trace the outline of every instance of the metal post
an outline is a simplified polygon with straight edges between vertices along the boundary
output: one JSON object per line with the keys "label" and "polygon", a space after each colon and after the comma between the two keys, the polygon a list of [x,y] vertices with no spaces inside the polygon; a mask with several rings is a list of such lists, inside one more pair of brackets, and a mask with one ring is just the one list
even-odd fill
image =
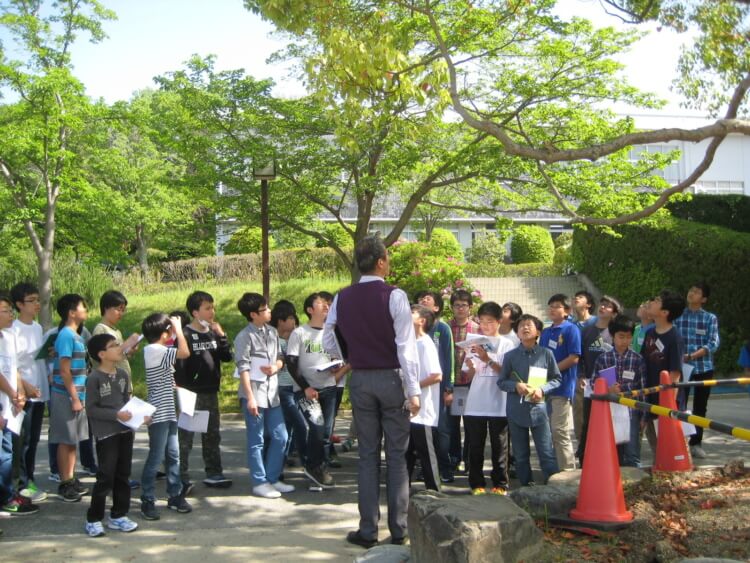
{"label": "metal post", "polygon": [[269,254],[269,226],[268,203],[268,179],[261,179],[261,219],[262,241],[262,281],[263,295],[267,303],[270,303],[270,277]]}

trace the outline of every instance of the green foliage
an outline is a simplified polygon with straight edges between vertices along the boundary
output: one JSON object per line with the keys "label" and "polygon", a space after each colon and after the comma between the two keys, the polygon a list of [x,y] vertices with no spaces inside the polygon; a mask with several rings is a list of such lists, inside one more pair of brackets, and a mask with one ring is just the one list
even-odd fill
{"label": "green foliage", "polygon": [[718,315],[722,344],[716,357],[718,370],[724,373],[735,372],[741,338],[750,334],[750,294],[745,287],[750,275],[750,234],[731,231],[721,227],[669,218],[657,224],[634,224],[618,227],[611,233],[592,228],[574,230],[574,245],[581,260],[580,267],[603,292],[617,296],[627,307],[635,307],[646,298],[667,287],[685,293],[691,284],[701,280],[707,281],[713,290],[706,308]]}
{"label": "green foliage", "polygon": [[666,206],[674,216],[685,220],[721,226],[740,232],[750,232],[750,197],[739,195],[712,195],[698,194],[687,200],[671,201]]}
{"label": "green foliage", "polygon": [[[460,244],[454,235],[449,230],[441,228],[433,228],[430,239],[428,243],[432,253],[441,254],[447,257],[463,258],[463,250]],[[420,242],[425,240],[424,234],[420,234]]]}
{"label": "green foliage", "polygon": [[316,240],[315,246],[320,248],[323,247],[335,246],[342,248],[352,245],[352,238],[345,228],[338,223],[327,223],[323,225],[322,231],[328,240],[333,241],[333,245],[332,245],[321,240]]}
{"label": "green foliage", "polygon": [[573,240],[573,232],[564,232],[553,238],[554,245],[556,249],[561,247],[570,246]]}
{"label": "green foliage", "polygon": [[403,289],[410,298],[417,292],[423,290],[438,291],[448,295],[456,288],[472,289],[465,279],[464,266],[461,261],[451,256],[447,256],[443,251],[443,247],[439,242],[436,246],[423,242],[403,242],[391,246],[389,250],[390,258],[390,274],[387,281]]}
{"label": "green foliage", "polygon": [[534,225],[522,225],[513,230],[513,236],[511,240],[511,256],[514,263],[524,263],[537,262],[552,263],[554,258],[554,246],[551,235],[548,230],[543,227]]}
{"label": "green foliage", "polygon": [[[259,227],[241,227],[234,232],[228,242],[224,245],[223,250],[226,255],[261,253],[262,239],[262,229]],[[269,237],[269,248],[275,247],[275,240]]]}
{"label": "green foliage", "polygon": [[505,243],[506,237],[496,231],[476,232],[471,248],[467,249],[466,254],[466,259],[469,264],[480,266],[494,267],[503,264],[506,251]]}
{"label": "green foliage", "polygon": [[563,271],[555,264],[545,263],[526,263],[522,264],[499,264],[495,265],[477,264],[467,264],[465,267],[465,275],[470,278],[491,277],[553,277],[563,275]]}

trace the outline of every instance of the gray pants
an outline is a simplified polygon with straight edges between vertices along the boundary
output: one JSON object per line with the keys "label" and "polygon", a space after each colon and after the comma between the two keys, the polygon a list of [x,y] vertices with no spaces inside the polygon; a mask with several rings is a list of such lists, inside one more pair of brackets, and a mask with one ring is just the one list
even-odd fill
{"label": "gray pants", "polygon": [[409,480],[405,455],[408,447],[410,432],[409,413],[404,410],[404,394],[398,370],[356,370],[352,372],[350,384],[350,397],[353,409],[353,416],[357,426],[359,446],[358,479],[358,505],[360,516],[359,531],[364,538],[374,539],[378,538],[381,442],[385,435],[386,471],[386,481],[388,512],[388,525],[392,538],[404,538],[407,532],[407,515],[409,496]]}

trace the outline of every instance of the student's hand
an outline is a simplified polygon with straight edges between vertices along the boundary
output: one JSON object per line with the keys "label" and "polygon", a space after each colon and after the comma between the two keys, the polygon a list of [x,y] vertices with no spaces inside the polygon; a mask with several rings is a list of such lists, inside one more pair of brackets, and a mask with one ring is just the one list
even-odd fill
{"label": "student's hand", "polygon": [[277,366],[275,365],[265,365],[267,366],[262,366],[260,367],[260,371],[269,377],[275,374],[277,370]]}
{"label": "student's hand", "polygon": [[118,420],[122,422],[126,422],[132,418],[132,413],[128,411],[118,411],[116,416]]}
{"label": "student's hand", "polygon": [[216,321],[210,323],[209,327],[216,335],[220,337],[224,337],[225,333],[222,328],[220,324]]}
{"label": "student's hand", "polygon": [[48,350],[48,358],[49,360],[53,360],[56,356],[56,351],[54,347],[55,346],[50,346]]}
{"label": "student's hand", "polygon": [[24,382],[24,387],[27,397],[32,398],[41,398],[41,392],[39,388],[28,382]]}
{"label": "student's hand", "polygon": [[521,382],[517,382],[516,385],[516,390],[519,395],[521,395],[526,396],[529,392],[529,388],[525,383]]}
{"label": "student's hand", "polygon": [[621,390],[620,385],[616,383],[614,384],[608,388],[608,393],[620,394]]}
{"label": "student's hand", "polygon": [[305,397],[309,400],[317,400],[318,398],[318,391],[315,389],[311,387],[307,387],[304,391]]}
{"label": "student's hand", "polygon": [[17,412],[15,414],[23,410],[26,402],[26,396],[23,394],[16,394],[11,402],[13,406]]}
{"label": "student's hand", "polygon": [[182,323],[181,318],[177,316],[172,316],[174,317],[169,317],[172,327],[174,334],[182,334]]}
{"label": "student's hand", "polygon": [[587,385],[587,379],[582,377],[583,378],[579,378],[578,386],[582,389],[585,389]]}
{"label": "student's hand", "polygon": [[543,393],[540,387],[536,389],[534,389],[529,398],[533,402],[537,403],[543,400]]}
{"label": "student's hand", "polygon": [[343,376],[344,377],[351,367],[347,363],[338,368],[331,371],[332,374],[337,384]]}
{"label": "student's hand", "polygon": [[444,391],[444,405],[449,408],[452,404],[453,400],[453,392],[446,391],[445,393]]}
{"label": "student's hand", "polygon": [[419,396],[414,396],[409,398],[408,403],[408,409],[410,413],[410,417],[414,417],[419,413],[420,407],[420,400]]}
{"label": "student's hand", "polygon": [[255,417],[259,416],[259,410],[256,402],[254,398],[252,399],[248,399],[247,402],[247,409],[250,414]]}
{"label": "student's hand", "polygon": [[484,363],[488,363],[489,359],[489,355],[487,351],[481,346],[472,346],[471,351]]}
{"label": "student's hand", "polygon": [[152,422],[152,417],[150,416],[145,416],[144,418],[144,422],[146,425],[150,425]]}
{"label": "student's hand", "polygon": [[74,413],[77,413],[82,411],[83,410],[83,406],[80,400],[77,395],[71,400],[71,408]]}

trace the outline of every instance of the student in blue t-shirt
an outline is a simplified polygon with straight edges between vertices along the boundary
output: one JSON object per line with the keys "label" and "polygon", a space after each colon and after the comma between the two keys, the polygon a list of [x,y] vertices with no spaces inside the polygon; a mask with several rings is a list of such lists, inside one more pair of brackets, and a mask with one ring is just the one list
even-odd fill
{"label": "student in blue t-shirt", "polygon": [[555,454],[560,471],[574,470],[576,466],[574,450],[570,435],[573,424],[573,402],[577,380],[577,367],[581,354],[581,341],[579,328],[567,319],[571,309],[569,297],[563,294],[556,294],[548,299],[548,316],[553,325],[543,330],[540,340],[540,346],[551,350],[557,362],[562,378],[562,385],[550,392],[547,398],[547,410],[549,415]]}

